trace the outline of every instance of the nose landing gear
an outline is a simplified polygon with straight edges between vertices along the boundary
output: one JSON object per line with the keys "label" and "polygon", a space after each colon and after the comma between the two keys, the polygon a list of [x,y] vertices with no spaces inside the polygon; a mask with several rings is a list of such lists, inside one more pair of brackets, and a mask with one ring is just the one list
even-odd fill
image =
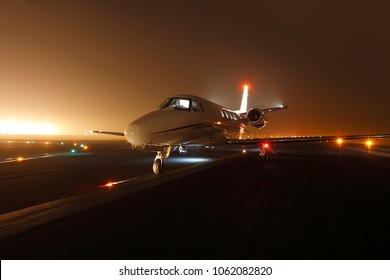
{"label": "nose landing gear", "polygon": [[168,158],[171,150],[171,147],[169,146],[165,146],[167,147],[164,147],[163,151],[158,151],[153,163],[153,172],[157,175],[161,174],[163,171],[164,167],[163,158]]}
{"label": "nose landing gear", "polygon": [[161,174],[163,171],[164,166],[163,162],[163,158],[161,152],[157,152],[156,158],[154,159],[153,168],[153,172],[157,175]]}

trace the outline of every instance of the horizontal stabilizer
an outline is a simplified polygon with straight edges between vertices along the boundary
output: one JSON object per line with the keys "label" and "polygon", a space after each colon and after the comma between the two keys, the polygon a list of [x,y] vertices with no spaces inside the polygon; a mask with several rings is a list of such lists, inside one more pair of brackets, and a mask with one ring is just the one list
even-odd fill
{"label": "horizontal stabilizer", "polygon": [[92,131],[93,133],[102,134],[112,135],[119,136],[124,136],[124,132],[117,132],[101,131]]}
{"label": "horizontal stabilizer", "polygon": [[290,107],[286,106],[281,106],[277,107],[264,109],[260,109],[265,113],[268,113],[281,110],[287,109]]}

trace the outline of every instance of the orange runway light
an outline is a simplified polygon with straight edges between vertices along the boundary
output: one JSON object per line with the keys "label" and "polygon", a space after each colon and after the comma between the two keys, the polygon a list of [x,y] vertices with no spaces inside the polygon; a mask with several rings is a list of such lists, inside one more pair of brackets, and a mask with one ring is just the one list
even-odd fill
{"label": "orange runway light", "polygon": [[369,138],[366,142],[367,147],[370,148],[372,145],[373,143]]}
{"label": "orange runway light", "polygon": [[86,144],[83,148],[84,150],[88,150],[89,148]]}
{"label": "orange runway light", "polygon": [[246,149],[244,149],[243,148],[242,153],[246,153]]}
{"label": "orange runway light", "polygon": [[338,137],[337,142],[339,145],[343,143],[343,139],[342,138],[339,138]]}
{"label": "orange runway light", "polygon": [[[124,179],[126,180],[114,181],[115,182],[111,181],[104,185],[100,186],[100,188],[106,187],[110,188],[114,186],[114,185],[118,185],[129,181],[133,179]],[[138,177],[134,177],[136,178],[132,178],[135,179],[140,178]]]}
{"label": "orange runway light", "polygon": [[20,156],[20,157],[17,158],[18,163],[19,162],[21,162],[25,159],[24,158]]}

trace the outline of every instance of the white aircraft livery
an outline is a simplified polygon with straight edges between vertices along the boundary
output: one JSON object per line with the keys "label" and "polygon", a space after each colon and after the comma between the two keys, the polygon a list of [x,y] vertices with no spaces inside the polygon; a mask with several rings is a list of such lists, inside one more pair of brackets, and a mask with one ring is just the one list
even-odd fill
{"label": "white aircraft livery", "polygon": [[180,153],[186,153],[186,146],[201,145],[215,146],[220,145],[260,145],[260,156],[265,157],[270,143],[312,142],[327,141],[339,141],[354,139],[389,138],[390,134],[360,135],[328,136],[285,137],[255,138],[249,137],[268,124],[266,114],[288,108],[288,106],[261,109],[253,108],[247,110],[248,86],[244,86],[244,88],[240,110],[231,110],[225,107],[200,97],[191,95],[179,95],[168,98],[155,110],[137,119],[128,125],[124,132],[92,131],[96,133],[124,136],[134,149],[148,151],[157,153],[153,164],[153,173],[158,174],[163,173],[163,159],[168,158],[172,150],[178,148]]}

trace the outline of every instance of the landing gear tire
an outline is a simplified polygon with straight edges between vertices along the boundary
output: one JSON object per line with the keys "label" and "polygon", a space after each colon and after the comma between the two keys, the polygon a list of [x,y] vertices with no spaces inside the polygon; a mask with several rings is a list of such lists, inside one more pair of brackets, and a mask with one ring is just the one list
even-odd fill
{"label": "landing gear tire", "polygon": [[153,166],[153,170],[154,174],[158,175],[162,173],[164,168],[163,159],[164,158],[168,158],[170,154],[171,150],[171,146],[165,146],[163,150],[161,151],[157,151],[157,154],[154,160]]}
{"label": "landing gear tire", "polygon": [[157,158],[154,160],[153,167],[153,172],[157,175],[161,174],[163,171],[163,169],[164,167],[162,158]]}

